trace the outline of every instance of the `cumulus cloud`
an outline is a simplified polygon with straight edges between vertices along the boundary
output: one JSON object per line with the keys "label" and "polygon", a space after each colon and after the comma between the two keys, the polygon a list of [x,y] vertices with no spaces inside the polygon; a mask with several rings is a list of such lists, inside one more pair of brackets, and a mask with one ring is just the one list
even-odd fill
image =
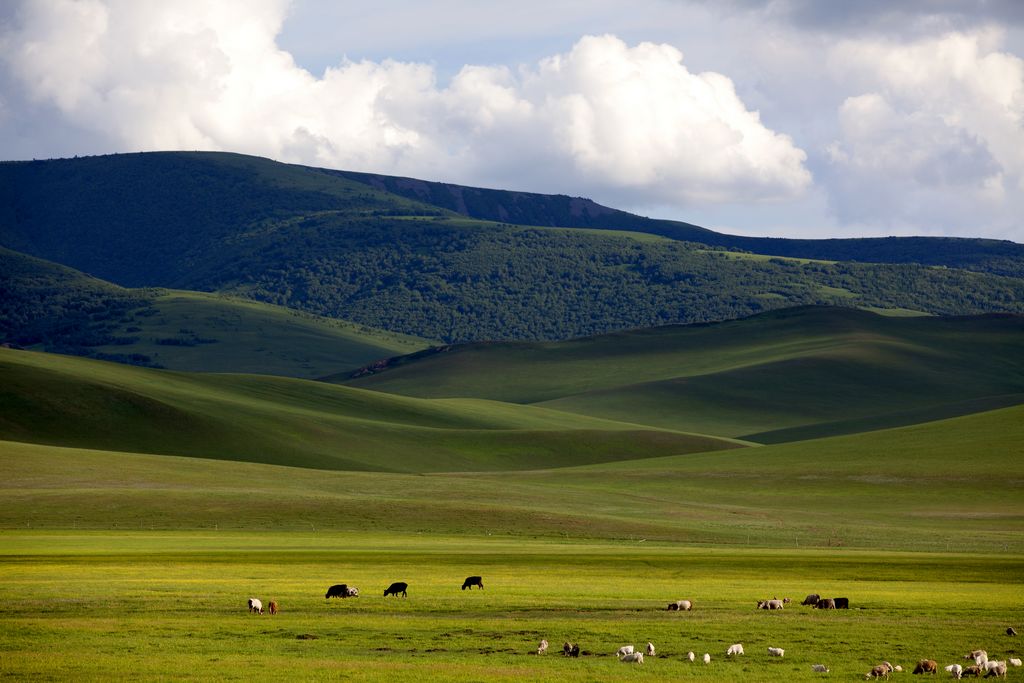
{"label": "cumulus cloud", "polygon": [[3,64],[37,106],[52,106],[71,124],[116,142],[121,150],[218,149],[247,152],[295,162],[465,182],[616,197],[633,204],[778,200],[800,195],[811,183],[804,152],[787,136],[771,130],[741,101],[731,80],[720,73],[690,73],[679,50],[666,44],[643,43],[631,46],[611,35],[582,37],[569,51],[520,68],[468,65],[443,85],[432,66],[414,62],[345,60],[316,77],[300,67],[276,42],[289,6],[282,0],[141,2],[137,0],[38,0],[22,5],[1,39]]}
{"label": "cumulus cloud", "polygon": [[828,183],[832,206],[841,220],[849,222],[920,226],[937,230],[981,223],[992,226],[990,233],[1011,237],[1020,230],[1021,191],[1024,187],[1024,60],[999,50],[1000,33],[986,29],[968,34],[954,33],[904,44],[881,41],[845,42],[834,48],[831,67],[862,94],[848,97],[838,110],[838,137],[827,146]]}

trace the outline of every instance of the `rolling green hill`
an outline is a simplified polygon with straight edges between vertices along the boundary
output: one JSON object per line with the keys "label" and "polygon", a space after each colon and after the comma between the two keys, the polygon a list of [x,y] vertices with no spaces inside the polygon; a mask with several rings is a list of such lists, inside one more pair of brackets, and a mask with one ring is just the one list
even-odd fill
{"label": "rolling green hill", "polygon": [[[234,294],[380,329],[449,342],[494,339],[553,340],[670,323],[723,320],[794,305],[844,304],[950,315],[1024,311],[1024,279],[950,268],[756,257],[718,247],[648,234],[577,228],[532,228],[468,218],[446,208],[405,197],[332,172],[223,153],[146,153],[64,160],[0,163],[0,245],[73,267],[122,286],[162,287]],[[576,209],[526,196],[534,208],[517,213],[519,221],[544,216],[553,221]],[[637,217],[598,211],[611,222],[596,227],[638,229]],[[992,248],[1010,262],[1017,258],[1014,245],[998,243]],[[987,269],[1016,276],[1014,267]],[[968,243],[957,243],[956,253],[970,252]]]}
{"label": "rolling green hill", "polygon": [[1016,407],[909,427],[791,444],[528,472],[417,475],[364,472],[331,472],[246,463],[74,449],[0,441],[0,527],[158,529],[231,528],[371,532],[486,535],[514,537],[546,536],[571,542],[582,538],[641,539],[783,547],[835,546],[908,550],[1023,552],[1024,493],[1024,407]]}
{"label": "rolling green hill", "polygon": [[672,429],[731,436],[761,442],[786,441],[914,423],[1024,402],[1024,318],[1017,316],[986,316],[971,318],[889,317],[852,309],[810,307],[771,312],[741,320],[708,325],[668,326],[554,343],[472,344],[442,348],[384,362],[350,377],[332,377],[353,386],[419,397],[470,397],[546,406],[562,410]]}
{"label": "rolling green hill", "polygon": [[124,289],[69,268],[0,248],[0,342],[36,349],[177,370],[221,372],[247,372],[312,378],[345,369],[353,369],[378,359],[427,347],[426,341],[267,304],[220,295],[158,289]]}
{"label": "rolling green hill", "polygon": [[58,355],[0,348],[0,438],[34,443],[292,465],[310,468],[415,472],[518,469],[569,465],[679,453],[735,448],[741,444],[724,439],[686,434],[536,408],[478,400],[429,400],[401,397],[311,381],[255,375],[176,373]]}

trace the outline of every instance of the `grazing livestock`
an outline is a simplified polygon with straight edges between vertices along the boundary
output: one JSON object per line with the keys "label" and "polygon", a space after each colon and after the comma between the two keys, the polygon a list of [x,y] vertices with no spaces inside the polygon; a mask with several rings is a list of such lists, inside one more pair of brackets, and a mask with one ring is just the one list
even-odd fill
{"label": "grazing livestock", "polygon": [[481,576],[470,576],[465,579],[461,589],[465,590],[468,588],[472,589],[473,586],[477,586],[481,590],[484,588]]}
{"label": "grazing livestock", "polygon": [[667,609],[669,611],[690,611],[692,608],[692,602],[689,600],[679,600],[668,604]]}
{"label": "grazing livestock", "polygon": [[728,647],[726,654],[727,656],[740,655],[744,655],[744,649],[742,643],[736,643]]}
{"label": "grazing livestock", "polygon": [[783,603],[785,604],[789,604],[792,602],[791,598],[787,597],[784,597],[783,599]]}
{"label": "grazing livestock", "polygon": [[1001,667],[1005,670],[1006,668],[1006,662],[1002,661],[990,660],[985,663],[981,668],[987,672],[991,671],[994,669]]}
{"label": "grazing livestock", "polygon": [[830,598],[821,598],[815,605],[815,609],[835,609],[836,605],[834,599]]}
{"label": "grazing livestock", "polygon": [[646,648],[646,652],[647,656],[653,657],[656,653],[655,651],[655,647],[652,642],[648,642]]}
{"label": "grazing livestock", "polygon": [[889,666],[885,664],[880,664],[873,667],[869,672],[865,674],[865,680],[882,678],[889,679],[891,671]]}
{"label": "grazing livestock", "polygon": [[1012,666],[1018,667],[1022,666],[1022,660],[1018,658],[1009,658],[1008,661]]}
{"label": "grazing livestock", "polygon": [[815,606],[820,599],[820,597],[818,594],[810,594],[802,601],[801,605],[808,606]]}
{"label": "grazing livestock", "polygon": [[562,653],[563,651],[563,656],[569,656],[572,648],[572,644],[567,641],[563,643]]}
{"label": "grazing livestock", "polygon": [[616,657],[621,657],[625,655],[633,653],[635,649],[633,645],[626,645],[619,648],[616,653]]}
{"label": "grazing livestock", "polygon": [[542,639],[539,644],[537,650],[537,654],[540,655],[546,653],[549,645],[548,641],[546,639]]}
{"label": "grazing livestock", "polygon": [[784,604],[783,601],[776,599],[769,600],[757,601],[758,609],[776,610],[780,610],[784,608]]}
{"label": "grazing livestock", "polygon": [[572,657],[579,657],[580,653],[580,648],[578,644],[572,644],[566,641],[563,646],[563,656]]}
{"label": "grazing livestock", "polygon": [[983,657],[987,662],[987,651],[979,649],[978,650],[974,650],[967,654],[964,658],[966,659],[975,660],[977,664],[982,663],[976,661],[979,657]]}
{"label": "grazing livestock", "polygon": [[341,598],[358,597],[358,590],[354,587],[350,587],[346,584],[337,584],[329,587],[325,596],[325,599],[329,599],[333,597]]}
{"label": "grazing livestock", "polygon": [[849,599],[844,597],[838,597],[833,599],[834,603],[836,609],[849,609]]}
{"label": "grazing livestock", "polygon": [[254,598],[250,598],[248,601],[248,609],[250,613],[254,613],[263,614],[263,607],[262,602],[258,599]]}
{"label": "grazing livestock", "polygon": [[1015,636],[1018,634],[1017,633],[1013,627],[1008,627],[1006,630],[1006,634],[1009,636]]}
{"label": "grazing livestock", "polygon": [[397,597],[400,592],[403,597],[407,597],[407,591],[408,585],[404,582],[393,582],[384,592],[384,596],[393,595],[391,596]]}
{"label": "grazing livestock", "polygon": [[768,647],[767,650],[769,655],[771,656],[784,657],[784,648]]}
{"label": "grazing livestock", "polygon": [[625,655],[620,658],[620,662],[629,663],[643,664],[644,658],[644,654],[640,652],[634,652]]}
{"label": "grazing livestock", "polygon": [[1005,677],[1007,670],[1006,663],[1001,661],[999,662],[994,662],[995,666],[989,668],[984,677],[986,678],[991,677]]}
{"label": "grazing livestock", "polygon": [[962,677],[979,677],[982,671],[980,666],[975,664],[963,668]]}
{"label": "grazing livestock", "polygon": [[708,663],[709,665],[711,661],[711,657],[709,653],[705,653],[703,657],[703,663],[707,665]]}
{"label": "grazing livestock", "polygon": [[275,615],[278,613],[279,609],[278,603],[275,601],[269,601],[268,608],[270,615]]}
{"label": "grazing livestock", "polygon": [[822,664],[813,664],[811,668],[813,672],[820,673],[829,673],[828,667]]}
{"label": "grazing livestock", "polygon": [[939,666],[935,660],[923,659],[918,662],[912,673],[915,674],[924,674],[922,673],[936,674]]}
{"label": "grazing livestock", "polygon": [[570,657],[577,658],[579,657],[581,652],[580,648],[578,644],[573,644],[569,654]]}
{"label": "grazing livestock", "polygon": [[962,665],[956,664],[952,664],[945,667],[945,670],[950,673],[952,678],[956,679],[960,679],[962,675],[963,669]]}
{"label": "grazing livestock", "polygon": [[686,656],[686,659],[690,662],[694,662],[695,660],[695,654],[693,651],[689,651]]}

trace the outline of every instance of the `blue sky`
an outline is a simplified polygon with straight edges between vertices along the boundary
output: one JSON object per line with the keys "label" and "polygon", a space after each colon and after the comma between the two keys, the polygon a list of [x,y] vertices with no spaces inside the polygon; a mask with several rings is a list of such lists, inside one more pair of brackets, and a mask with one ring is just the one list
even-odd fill
{"label": "blue sky", "polygon": [[994,237],[1024,242],[1024,39],[1024,3],[994,0],[883,1],[735,0],[717,2],[564,0],[501,2],[384,0],[374,3],[268,0],[234,2],[119,0],[32,0],[0,6],[0,157],[17,159],[162,149],[220,149],[256,154],[284,161],[511,189],[571,194],[648,215],[680,219],[733,233],[803,237],[922,234]]}

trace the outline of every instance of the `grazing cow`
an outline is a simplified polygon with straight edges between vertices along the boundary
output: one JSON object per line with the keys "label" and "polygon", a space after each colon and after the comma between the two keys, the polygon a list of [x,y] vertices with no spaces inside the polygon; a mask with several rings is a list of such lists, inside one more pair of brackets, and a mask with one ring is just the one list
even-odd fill
{"label": "grazing cow", "polygon": [[703,663],[707,665],[708,663],[709,665],[711,661],[711,657],[709,653],[705,653],[703,657]]}
{"label": "grazing cow", "polygon": [[692,608],[692,602],[689,600],[679,600],[668,604],[667,609],[669,611],[690,611]]}
{"label": "grazing cow", "polygon": [[643,664],[644,658],[644,654],[640,652],[634,652],[625,655],[620,658],[620,662],[629,663]]}
{"label": "grazing cow", "polygon": [[918,662],[912,673],[915,674],[924,674],[922,673],[936,674],[939,666],[935,660],[923,659]]}
{"label": "grazing cow", "polygon": [[742,643],[735,643],[728,647],[726,654],[727,656],[740,655],[744,655],[744,649]]}
{"label": "grazing cow", "polygon": [[353,587],[351,588],[346,584],[337,584],[329,587],[325,596],[325,599],[329,599],[333,597],[344,598],[358,596],[358,590]]}
{"label": "grazing cow", "polygon": [[540,655],[546,653],[549,645],[548,641],[546,639],[542,639],[539,644],[537,650],[537,654]]}
{"label": "grazing cow", "polygon": [[278,613],[279,609],[278,603],[275,601],[269,601],[268,608],[270,615],[275,615]]}
{"label": "grazing cow", "polygon": [[[655,656],[655,647],[652,642],[648,642],[646,648],[646,654],[651,657]],[[642,664],[642,659],[641,662]]]}
{"label": "grazing cow", "polygon": [[813,664],[811,668],[813,672],[820,673],[829,673],[828,667],[822,664]]}
{"label": "grazing cow", "polygon": [[262,602],[258,599],[254,598],[250,598],[248,601],[248,609],[250,613],[263,614],[263,607]]}
{"label": "grazing cow", "polygon": [[616,653],[616,657],[621,657],[625,655],[633,653],[635,649],[633,645],[626,645],[619,648]]}
{"label": "grazing cow", "polygon": [[465,580],[462,586],[462,590],[466,590],[468,588],[472,589],[473,586],[476,586],[482,590],[484,588],[481,576],[468,576]]}
{"label": "grazing cow", "polygon": [[833,599],[836,609],[849,609],[849,599],[844,597],[838,597]]}
{"label": "grazing cow", "polygon": [[1006,634],[1009,636],[1015,636],[1018,634],[1017,633],[1013,627],[1008,627],[1006,630]]}
{"label": "grazing cow", "polygon": [[975,664],[963,668],[962,677],[980,677],[982,669],[979,665]]}
{"label": "grazing cow", "polygon": [[943,668],[950,673],[952,678],[957,679],[961,679],[963,668],[960,664],[952,664]]}
{"label": "grazing cow", "polygon": [[769,655],[771,656],[784,657],[784,648],[768,647],[767,650]]}
{"label": "grazing cow", "polygon": [[820,597],[818,594],[810,594],[802,601],[801,605],[808,606],[815,606],[820,599]]}
{"label": "grazing cow", "polygon": [[873,667],[865,676],[865,680],[882,678],[889,679],[890,675],[890,667],[884,664],[880,664]]}
{"label": "grazing cow", "polygon": [[836,605],[834,599],[830,598],[821,598],[815,605],[815,609],[835,609]]}
{"label": "grazing cow", "polygon": [[407,592],[408,584],[404,582],[394,582],[385,590],[383,595],[385,596],[391,595],[397,597],[400,592],[403,597],[407,597]]}
{"label": "grazing cow", "polygon": [[999,662],[994,662],[995,666],[989,668],[984,677],[986,678],[991,677],[1005,677],[1007,670],[1006,663],[1001,661]]}
{"label": "grazing cow", "polygon": [[689,651],[686,656],[686,659],[690,662],[694,662],[695,660],[695,654],[693,651]]}

